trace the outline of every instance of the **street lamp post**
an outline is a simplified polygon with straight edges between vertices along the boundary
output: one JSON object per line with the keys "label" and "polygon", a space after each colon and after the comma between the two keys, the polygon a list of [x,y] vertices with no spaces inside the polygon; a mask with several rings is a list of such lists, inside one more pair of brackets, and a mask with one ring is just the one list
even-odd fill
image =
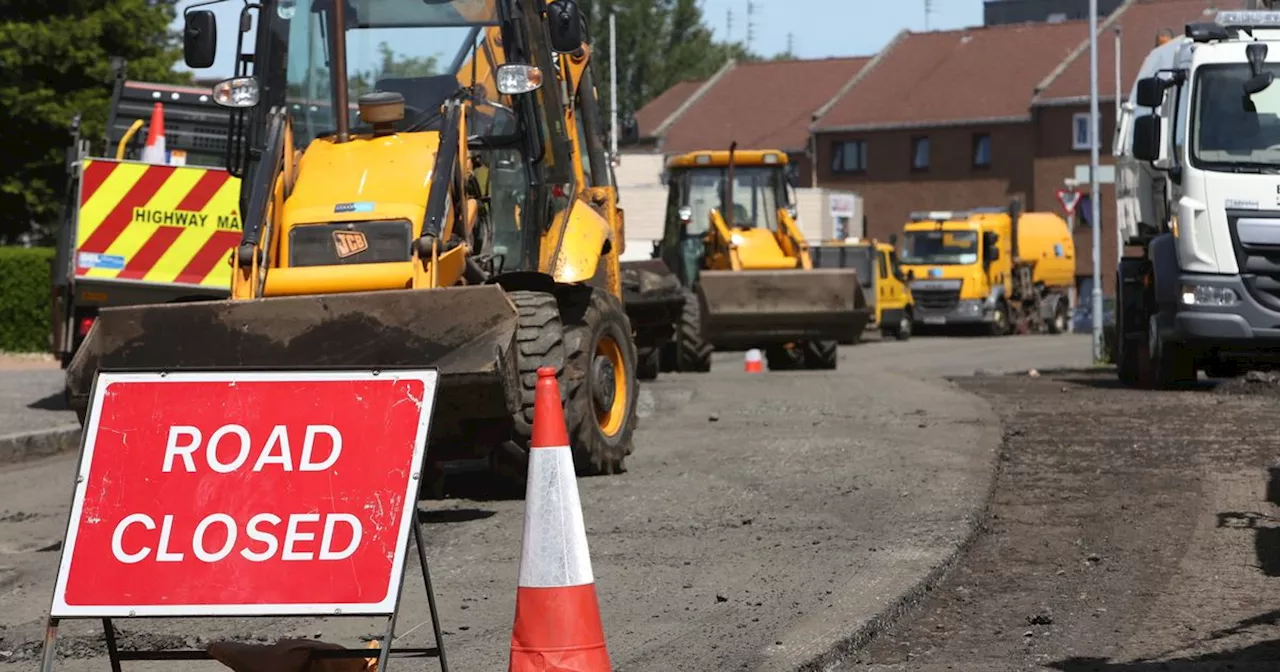
{"label": "street lamp post", "polygon": [[1091,214],[1093,275],[1092,303],[1093,359],[1099,362],[1103,357],[1103,303],[1101,273],[1101,243],[1098,164],[1099,160],[1099,125],[1098,77],[1097,0],[1090,0],[1089,6],[1090,44],[1090,142],[1091,146],[1090,167],[1090,206]]}
{"label": "street lamp post", "polygon": [[618,124],[617,68],[616,27],[616,18],[617,12],[616,8],[611,8],[609,18],[610,64],[611,116],[611,127],[610,146],[611,160],[617,162],[619,133]]}

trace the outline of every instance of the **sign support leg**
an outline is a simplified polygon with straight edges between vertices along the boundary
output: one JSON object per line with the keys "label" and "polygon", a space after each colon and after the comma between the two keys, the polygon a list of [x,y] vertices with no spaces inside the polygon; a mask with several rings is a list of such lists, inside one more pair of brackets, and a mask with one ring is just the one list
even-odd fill
{"label": "sign support leg", "polygon": [[53,617],[47,618],[46,631],[43,647],[43,658],[41,668],[41,672],[52,672],[54,667],[56,637],[59,620]]}
{"label": "sign support leg", "polygon": [[448,672],[447,662],[442,639],[442,635],[435,597],[430,577],[424,538],[420,521],[416,520],[416,514],[413,524],[413,533],[417,549],[420,566],[423,576],[425,589],[427,593],[430,615],[432,622],[436,646],[439,656],[441,672]]}
{"label": "sign support leg", "polygon": [[113,622],[108,618],[102,618],[104,634],[109,656],[112,672],[121,672],[121,661],[116,639],[116,633]]}

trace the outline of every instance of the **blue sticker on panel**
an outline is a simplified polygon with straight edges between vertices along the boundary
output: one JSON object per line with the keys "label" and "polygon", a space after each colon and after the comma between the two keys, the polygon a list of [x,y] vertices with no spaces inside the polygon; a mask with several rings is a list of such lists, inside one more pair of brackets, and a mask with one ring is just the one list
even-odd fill
{"label": "blue sticker on panel", "polygon": [[351,203],[342,203],[334,205],[334,213],[365,212],[372,212],[375,208],[375,202],[353,202]]}
{"label": "blue sticker on panel", "polygon": [[118,255],[111,255],[95,253],[80,252],[78,256],[78,266],[84,268],[95,268],[109,270],[122,270],[125,266],[126,261],[125,257]]}

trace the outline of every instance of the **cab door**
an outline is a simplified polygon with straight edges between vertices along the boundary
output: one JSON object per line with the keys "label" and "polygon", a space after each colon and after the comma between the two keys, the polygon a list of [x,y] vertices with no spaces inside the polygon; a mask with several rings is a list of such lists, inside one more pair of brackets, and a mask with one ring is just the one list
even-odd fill
{"label": "cab door", "polygon": [[907,304],[905,286],[898,277],[892,256],[888,250],[879,249],[876,255],[878,271],[878,287],[879,311],[892,310],[902,310]]}

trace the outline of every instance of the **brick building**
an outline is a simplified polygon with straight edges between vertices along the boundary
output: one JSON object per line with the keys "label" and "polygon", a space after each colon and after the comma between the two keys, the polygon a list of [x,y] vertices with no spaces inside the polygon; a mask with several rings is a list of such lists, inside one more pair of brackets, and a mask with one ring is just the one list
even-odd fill
{"label": "brick building", "polygon": [[808,127],[816,112],[849,85],[870,59],[865,57],[843,57],[838,58],[730,63],[704,82],[681,82],[651,101],[635,114],[636,136],[619,149],[627,153],[657,153],[668,156],[709,148],[726,148],[735,140],[740,148],[770,148],[787,152],[792,162],[799,187],[812,186],[811,138]]}
{"label": "brick building", "polygon": [[[1090,158],[1088,21],[1072,20],[998,25],[924,33],[903,32],[872,60],[842,96],[830,102],[811,127],[817,152],[817,186],[856,190],[863,198],[870,235],[883,237],[900,230],[911,210],[1003,206],[1016,196],[1028,209],[1062,211],[1055,192]],[[1100,164],[1111,164],[1115,117],[1115,30],[1120,29],[1121,79],[1126,97],[1143,59],[1161,34],[1181,34],[1186,23],[1203,19],[1209,10],[1243,8],[1247,0],[1126,0],[1105,19],[1100,18],[1098,39]],[[1115,208],[1111,185],[1103,185],[1100,200],[1104,294],[1113,292],[1116,259]],[[1092,290],[1092,238],[1086,181],[1076,219],[1077,289],[1086,294]]]}

